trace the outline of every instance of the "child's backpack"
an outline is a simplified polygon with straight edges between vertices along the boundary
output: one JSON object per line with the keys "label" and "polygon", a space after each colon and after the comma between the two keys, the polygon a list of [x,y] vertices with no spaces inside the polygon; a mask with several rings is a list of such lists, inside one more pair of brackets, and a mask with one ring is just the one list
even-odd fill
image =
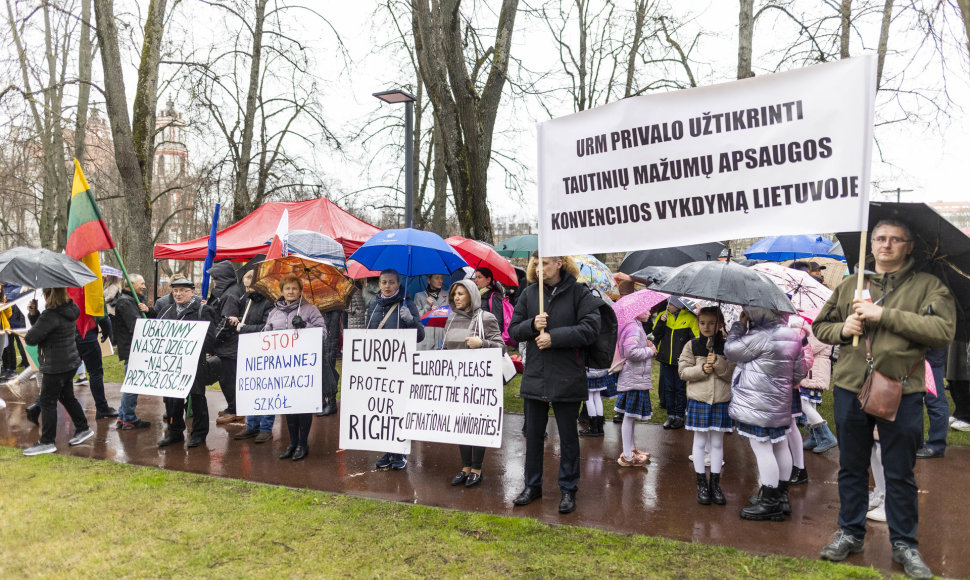
{"label": "child's backpack", "polygon": [[591,295],[599,302],[598,310],[601,320],[601,327],[594,343],[586,347],[586,367],[592,369],[610,369],[613,364],[618,335],[618,323],[614,309],[595,293],[590,291]]}
{"label": "child's backpack", "polygon": [[[508,331],[513,313],[514,307],[507,298],[501,297],[503,318],[502,331],[502,338],[506,345],[514,346],[518,343],[512,339],[511,339]],[[489,299],[489,311],[492,311],[492,302],[495,296],[494,292]]]}

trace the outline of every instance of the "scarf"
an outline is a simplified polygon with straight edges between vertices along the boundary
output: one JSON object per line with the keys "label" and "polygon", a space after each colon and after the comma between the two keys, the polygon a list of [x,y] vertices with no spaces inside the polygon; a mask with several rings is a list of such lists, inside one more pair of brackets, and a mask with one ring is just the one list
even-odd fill
{"label": "scarf", "polygon": [[442,288],[435,289],[428,285],[427,285],[425,290],[428,295],[434,299],[437,300],[441,292]]}
{"label": "scarf", "polygon": [[399,287],[397,292],[391,296],[387,297],[382,294],[378,294],[375,299],[381,307],[385,310],[394,304],[403,301],[405,297],[405,289],[403,285]]}

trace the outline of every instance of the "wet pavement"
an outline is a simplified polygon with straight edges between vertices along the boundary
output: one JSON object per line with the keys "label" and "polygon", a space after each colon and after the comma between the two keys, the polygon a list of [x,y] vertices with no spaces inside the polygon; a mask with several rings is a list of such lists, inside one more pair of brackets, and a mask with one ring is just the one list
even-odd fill
{"label": "wet pavement", "polygon": [[[180,445],[160,449],[155,444],[162,436],[163,405],[160,398],[141,396],[138,405],[139,418],[152,421],[151,429],[118,432],[112,420],[95,421],[90,392],[84,387],[75,389],[96,435],[81,446],[69,447],[70,419],[59,405],[57,447],[61,454],[348,494],[356,496],[510,516],[527,516],[552,524],[569,524],[733,547],[755,553],[816,558],[836,527],[838,506],[837,485],[837,449],[822,456],[806,453],[809,484],[791,488],[792,516],[787,522],[751,522],[739,519],[738,512],[757,485],[755,460],[746,441],[735,435],[726,438],[722,486],[728,501],[727,507],[697,505],[691,453],[692,435],[687,430],[665,431],[658,425],[637,425],[637,446],[653,455],[647,468],[620,468],[615,461],[622,450],[618,425],[606,424],[606,437],[581,439],[582,471],[576,513],[558,515],[559,492],[556,483],[559,449],[553,420],[549,423],[544,470],[544,498],[526,507],[513,507],[512,500],[523,488],[524,438],[520,435],[522,415],[508,415],[501,449],[487,450],[481,485],[469,489],[447,485],[461,466],[456,446],[415,442],[404,471],[378,471],[373,465],[380,453],[338,450],[338,417],[315,418],[310,437],[310,455],[302,462],[277,459],[289,440],[282,416],[276,422],[273,442],[235,441],[231,436],[245,428],[240,424],[217,426],[213,420],[224,402],[219,392],[208,391],[210,415],[213,419],[206,445],[192,450]],[[970,466],[970,448],[950,447],[944,459],[918,461],[916,477],[920,490],[920,552],[936,575],[970,578],[970,503],[961,499]],[[11,402],[10,393],[0,387],[0,394],[9,404],[0,411],[0,445],[24,448],[38,440],[39,430],[25,419],[23,403]],[[901,574],[901,567],[892,562],[886,523],[869,522],[865,551],[849,557],[846,562]],[[107,385],[109,400],[115,407],[120,399],[119,384]]]}

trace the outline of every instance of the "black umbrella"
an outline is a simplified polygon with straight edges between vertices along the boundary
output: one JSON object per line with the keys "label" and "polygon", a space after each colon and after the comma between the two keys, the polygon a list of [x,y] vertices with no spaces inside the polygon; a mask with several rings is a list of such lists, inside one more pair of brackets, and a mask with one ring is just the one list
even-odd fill
{"label": "black umbrella", "polygon": [[699,244],[628,252],[620,266],[619,271],[630,275],[649,266],[670,266],[674,267],[697,261],[709,261],[717,259],[726,246],[718,241]]}
{"label": "black umbrella", "polygon": [[[897,219],[909,225],[914,237],[914,248],[912,254],[917,264],[917,269],[934,275],[947,285],[955,299],[957,308],[957,339],[966,340],[970,333],[970,238],[925,203],[907,203],[871,202],[869,212],[869,232],[881,219]],[[859,232],[838,233],[838,238],[845,252],[847,263],[856,270],[858,266]],[[871,262],[872,258],[870,253],[866,261]]]}
{"label": "black umbrella", "polygon": [[36,288],[81,287],[97,279],[96,275],[84,264],[63,253],[56,253],[48,250],[23,247],[16,247],[0,253],[0,281]]}
{"label": "black umbrella", "polygon": [[672,266],[648,266],[629,275],[631,278],[644,281],[647,285],[656,286],[665,282],[669,275],[676,268]]}
{"label": "black umbrella", "polygon": [[757,272],[732,262],[711,261],[686,264],[672,271],[665,282],[654,289],[659,292],[746,306],[757,306],[783,312],[796,313],[790,299],[773,283]]}

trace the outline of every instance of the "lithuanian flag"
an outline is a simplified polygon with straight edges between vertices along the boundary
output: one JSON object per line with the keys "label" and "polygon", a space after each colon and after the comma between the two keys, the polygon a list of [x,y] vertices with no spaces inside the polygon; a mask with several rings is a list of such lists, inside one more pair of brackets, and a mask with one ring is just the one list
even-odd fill
{"label": "lithuanian flag", "polygon": [[75,170],[68,221],[68,229],[65,253],[75,259],[82,261],[98,278],[82,288],[72,288],[67,291],[81,309],[81,315],[77,322],[77,327],[82,336],[95,325],[95,319],[105,317],[105,308],[100,263],[98,251],[111,249],[115,246],[78,161],[74,159]]}

